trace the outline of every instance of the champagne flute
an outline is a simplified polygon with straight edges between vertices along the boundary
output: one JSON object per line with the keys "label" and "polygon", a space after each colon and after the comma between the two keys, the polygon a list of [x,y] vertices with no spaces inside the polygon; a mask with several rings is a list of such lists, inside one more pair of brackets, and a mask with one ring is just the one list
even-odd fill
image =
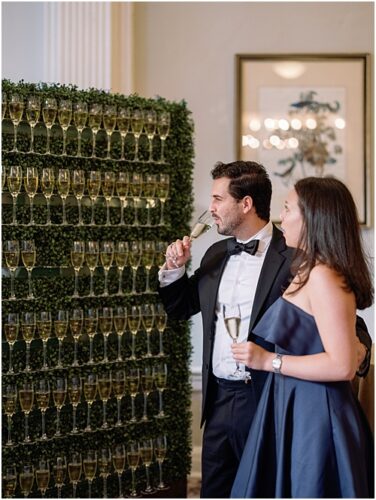
{"label": "champagne flute", "polygon": [[164,163],[165,161],[165,157],[164,152],[165,142],[169,134],[170,128],[171,117],[169,112],[161,112],[158,117],[158,124],[157,124],[159,136],[160,136],[161,144],[161,155],[159,163]]}
{"label": "champagne flute", "polygon": [[42,419],[42,434],[40,439],[44,441],[48,439],[45,428],[45,413],[49,406],[50,392],[50,388],[49,381],[44,379],[36,381],[35,391],[35,395],[38,407],[41,411]]}
{"label": "champagne flute", "polygon": [[126,384],[125,375],[125,370],[118,370],[112,373],[112,381],[113,391],[117,401],[117,419],[116,426],[122,426],[121,415],[121,401],[124,395],[125,391],[125,382]]}
{"label": "champagne flute", "polygon": [[82,471],[82,461],[81,454],[77,452],[72,452],[70,457],[68,461],[68,473],[70,481],[73,487],[73,498],[76,498],[76,493],[77,485],[80,479]]}
{"label": "champagne flute", "polygon": [[118,196],[120,200],[121,208],[121,217],[120,222],[119,224],[123,226],[125,225],[124,216],[124,208],[126,205],[126,200],[128,192],[129,186],[129,176],[128,172],[120,172],[118,173],[118,177],[116,180],[116,191]]}
{"label": "champagne flute", "polygon": [[38,460],[38,464],[36,469],[35,470],[35,476],[38,489],[42,492],[42,497],[45,497],[46,490],[47,490],[50,479],[50,471],[49,462],[44,458],[42,458]]}
{"label": "champagne flute", "polygon": [[61,496],[61,491],[64,484],[67,467],[66,457],[64,456],[60,456],[56,457],[56,462],[54,466],[54,469],[55,483],[57,487],[58,493],[58,497],[60,500]]}
{"label": "champagne flute", "polygon": [[78,101],[80,102],[75,103],[73,109],[73,114],[74,122],[78,132],[78,140],[77,157],[82,157],[81,152],[81,144],[82,132],[85,127],[87,121],[88,115],[88,107],[86,102]]}
{"label": "champagne flute", "polygon": [[103,176],[102,187],[102,191],[105,198],[106,204],[106,226],[110,226],[110,212],[109,212],[111,197],[112,199],[114,191],[115,183],[115,173],[111,171],[106,171]]}
{"label": "champagne flute", "polygon": [[47,207],[47,218],[46,225],[51,225],[50,205],[50,201],[53,194],[55,183],[55,179],[54,172],[53,168],[43,168],[42,172],[41,181],[42,190],[43,194],[46,199]]}
{"label": "champagne flute", "polygon": [[84,194],[85,184],[85,172],[82,170],[73,170],[72,181],[72,189],[75,197],[77,201],[78,209],[78,225],[82,227],[83,223],[81,205],[81,201]]}
{"label": "champagne flute", "polygon": [[150,348],[150,335],[154,325],[155,315],[154,304],[141,304],[141,314],[143,326],[146,332],[147,336],[147,351],[144,357],[148,358],[153,357]]}
{"label": "champagne flute", "polygon": [[103,122],[104,126],[107,136],[107,154],[106,159],[111,159],[110,150],[111,152],[111,137],[116,125],[117,113],[115,105],[105,105],[103,115]]}
{"label": "champagne flute", "polygon": [[4,241],[3,251],[6,264],[10,272],[11,282],[11,288],[10,299],[14,300],[16,299],[14,287],[15,274],[18,266],[20,249],[19,248],[19,242],[16,240]]}
{"label": "champagne flute", "polygon": [[27,101],[26,114],[27,120],[30,126],[30,153],[34,152],[34,129],[39,120],[41,103],[40,105],[40,98],[37,96],[30,96]]}
{"label": "champagne flute", "polygon": [[142,240],[142,244],[141,265],[145,268],[146,272],[146,282],[145,293],[151,293],[152,291],[150,288],[150,271],[154,263],[155,251],[155,242],[152,240]]}
{"label": "champagne flute", "polygon": [[118,340],[118,355],[116,361],[120,362],[123,361],[121,354],[121,343],[122,337],[126,329],[127,319],[127,311],[126,307],[120,306],[116,306],[113,319],[114,321],[114,325]]}
{"label": "champagne flute", "polygon": [[14,144],[12,152],[18,152],[17,145],[17,135],[19,123],[20,123],[22,118],[24,107],[24,102],[22,97],[18,94],[12,94],[8,103],[9,109],[9,114],[14,127]]}
{"label": "champagne flute", "polygon": [[99,243],[96,241],[87,241],[86,244],[85,259],[90,271],[90,288],[89,297],[95,297],[93,286],[93,279],[95,270],[98,264],[99,254]]}
{"label": "champagne flute", "polygon": [[89,450],[84,453],[83,466],[85,477],[88,481],[88,498],[91,498],[91,492],[92,482],[95,476],[97,468],[97,455],[96,451]]}
{"label": "champagne flute", "polygon": [[140,454],[142,462],[145,467],[146,477],[146,488],[142,493],[148,495],[155,492],[155,489],[151,487],[150,480],[149,468],[153,460],[153,439],[143,439],[140,444]]}
{"label": "champagne flute", "polygon": [[128,464],[131,470],[132,478],[132,488],[129,496],[134,498],[138,496],[136,489],[135,480],[135,472],[138,466],[140,458],[140,447],[138,443],[132,441],[127,444],[127,458]]}
{"label": "champagne flute", "polygon": [[147,214],[147,219],[146,226],[151,228],[151,210],[152,206],[155,206],[155,198],[154,200],[157,184],[157,176],[154,174],[144,174],[142,185],[142,190],[143,196],[146,200]]}
{"label": "champagne flute", "polygon": [[78,287],[78,278],[80,269],[83,265],[85,256],[85,241],[74,241],[72,245],[71,252],[71,262],[74,269],[75,275],[74,289],[73,298],[79,298]]}
{"label": "champagne flute", "polygon": [[126,456],[125,452],[125,448],[123,444],[117,444],[113,449],[112,455],[113,465],[116,472],[118,476],[119,494],[118,497],[121,498],[123,497],[122,490],[122,484],[121,477],[125,467],[125,460]]}
{"label": "champagne flute", "polygon": [[149,395],[152,391],[154,382],[152,366],[146,365],[141,375],[141,384],[144,400],[143,416],[141,420],[145,422],[149,421],[147,410],[147,400]]}
{"label": "champagne flute", "polygon": [[104,353],[103,362],[106,363],[109,361],[107,354],[107,340],[112,331],[113,317],[113,312],[111,307],[104,307],[101,312],[99,316],[99,324],[101,332],[104,338]]}
{"label": "champagne flute", "polygon": [[55,436],[61,436],[60,425],[60,412],[65,402],[67,391],[67,383],[66,378],[62,377],[56,377],[53,381],[53,397],[54,403],[57,409],[56,425],[56,429]]}
{"label": "champagne flute", "polygon": [[25,416],[24,419],[24,426],[25,434],[24,443],[30,443],[31,441],[29,434],[28,418],[33,406],[34,398],[34,387],[32,382],[28,381],[24,381],[21,386],[18,392],[21,409]]}
{"label": "champagne flute", "polygon": [[42,370],[47,370],[48,366],[46,358],[47,344],[49,338],[50,338],[52,328],[51,311],[43,311],[38,313],[36,322],[39,335],[42,341],[43,347],[43,363]]}
{"label": "champagne flute", "polygon": [[157,184],[156,195],[160,202],[161,208],[159,225],[161,226],[165,225],[164,214],[164,210],[165,204],[168,198],[169,192],[170,182],[170,178],[169,174],[159,174],[159,178]]}
{"label": "champagne flute", "polygon": [[46,150],[45,154],[50,154],[50,141],[51,129],[55,122],[57,111],[57,102],[55,98],[46,98],[43,104],[42,110],[43,118],[47,131],[47,141]]}
{"label": "champagne flute", "polygon": [[94,226],[95,225],[94,214],[94,206],[100,191],[101,183],[101,175],[100,171],[90,171],[89,173],[88,186],[88,191],[91,202],[91,206],[92,210],[91,215],[91,220],[90,225]]}
{"label": "champagne flute", "polygon": [[12,418],[16,410],[17,396],[17,388],[14,383],[10,383],[5,385],[2,393],[3,397],[3,406],[5,413],[7,417],[7,430],[8,432],[6,446],[13,446],[14,443],[11,438]]}
{"label": "champagne flute", "polygon": [[159,468],[159,483],[157,486],[158,490],[163,490],[168,489],[163,481],[162,469],[162,465],[165,459],[167,451],[167,438],[164,434],[163,436],[158,436],[154,441],[154,451],[155,455]]}
{"label": "champagne flute", "polygon": [[139,330],[141,322],[141,311],[140,306],[136,305],[135,306],[131,306],[130,311],[128,317],[128,326],[131,333],[132,342],[131,347],[131,355],[129,360],[136,360],[135,351],[135,342],[136,336]]}
{"label": "champagne flute", "polygon": [[27,299],[33,299],[34,297],[32,289],[32,283],[31,279],[32,271],[35,265],[36,259],[36,251],[35,244],[33,240],[26,240],[21,242],[21,257],[24,265],[28,273],[28,294]]}
{"label": "champagne flute", "polygon": [[118,241],[115,248],[115,259],[116,265],[118,269],[119,274],[118,289],[117,295],[123,296],[122,285],[122,281],[123,271],[125,267],[128,258],[129,250],[129,246],[127,241]]}
{"label": "champagne flute", "polygon": [[58,117],[60,125],[63,131],[63,150],[62,155],[64,156],[67,154],[66,149],[66,145],[67,131],[71,123],[72,117],[72,101],[64,99],[60,101],[59,106]]}
{"label": "champagne flute", "polygon": [[6,113],[7,107],[7,94],[4,92],[2,92],[2,119],[3,121]]}
{"label": "champagne flute", "polygon": [[98,382],[98,391],[101,399],[103,403],[103,418],[102,429],[108,429],[109,425],[106,418],[106,408],[108,399],[110,399],[111,389],[112,391],[112,385],[111,372],[106,373],[98,374],[97,384]]}
{"label": "champagne flute", "polygon": [[34,312],[24,312],[22,315],[21,328],[21,332],[22,336],[25,341],[26,345],[26,362],[25,371],[27,372],[31,370],[29,362],[30,356],[30,345],[34,337],[35,330],[36,324],[36,316]]}
{"label": "champagne flute", "polygon": [[78,434],[78,429],[76,423],[76,413],[78,404],[80,403],[82,388],[81,378],[77,375],[73,375],[70,380],[68,387],[69,398],[72,405],[73,411],[73,421],[71,434]]}
{"label": "champagne flute", "polygon": [[162,303],[157,303],[155,306],[155,319],[156,325],[159,335],[159,350],[158,357],[161,357],[165,355],[164,353],[163,346],[163,334],[165,330],[167,323],[167,315],[164,309],[164,307]]}
{"label": "champagne flute", "polygon": [[157,120],[157,114],[155,110],[149,109],[144,112],[144,122],[145,130],[149,143],[149,157],[148,161],[149,163],[153,162],[153,140],[156,132]]}
{"label": "champagne flute", "polygon": [[26,167],[26,175],[24,179],[24,183],[25,189],[29,198],[30,206],[30,218],[29,225],[34,225],[35,223],[33,215],[33,203],[34,197],[37,191],[38,185],[38,172],[36,167]]}
{"label": "champagne flute", "polygon": [[103,498],[107,498],[107,479],[111,472],[111,461],[112,457],[111,454],[111,450],[107,448],[103,448],[99,451],[98,462],[99,473],[103,480]]}
{"label": "champagne flute", "polygon": [[8,313],[5,320],[4,327],[5,336],[7,341],[9,345],[9,363],[8,374],[14,373],[12,362],[12,355],[13,347],[17,339],[19,331],[19,313]]}
{"label": "champagne flute", "polygon": [[96,157],[95,153],[96,147],[96,137],[101,127],[102,117],[102,112],[103,108],[101,104],[94,103],[89,106],[89,127],[91,128],[93,137],[92,144],[92,158]]}
{"label": "champagne flute", "polygon": [[83,309],[76,308],[71,311],[69,320],[69,324],[72,335],[74,339],[74,360],[72,364],[75,367],[79,365],[77,358],[77,344],[82,331],[83,321]]}
{"label": "champagne flute", "polygon": [[159,411],[155,418],[165,418],[165,413],[163,407],[163,393],[166,387],[167,377],[167,365],[164,363],[159,363],[154,366],[154,378],[159,397]]}
{"label": "champagne flute", "polygon": [[204,234],[211,229],[214,224],[214,221],[211,214],[210,210],[205,210],[199,217],[192,230],[190,234],[190,240],[192,241],[196,239],[200,236]]}
{"label": "champagne flute", "polygon": [[62,225],[67,225],[66,212],[66,200],[69,194],[70,186],[70,173],[68,169],[59,169],[57,182],[58,192],[62,200],[63,216]]}
{"label": "champagne flute", "polygon": [[139,139],[143,129],[144,123],[144,115],[142,110],[140,109],[134,109],[131,116],[131,126],[132,130],[135,140],[135,149],[133,162],[138,162],[139,160]]}
{"label": "champagne flute", "polygon": [[100,257],[102,265],[104,269],[105,279],[103,296],[109,296],[108,285],[108,274],[112,264],[114,255],[114,245],[113,241],[102,241],[100,248]]}
{"label": "champagne flute", "polygon": [[22,181],[22,169],[20,166],[16,166],[12,165],[14,166],[10,166],[8,177],[8,188],[10,193],[12,197],[13,204],[12,219],[12,225],[17,225],[16,210],[17,198],[20,192]]}
{"label": "champagne flute", "polygon": [[130,181],[129,187],[131,196],[132,196],[134,209],[134,219],[133,226],[135,227],[139,226],[138,213],[138,204],[140,203],[140,199],[142,188],[142,175],[136,172],[133,172]]}
{"label": "champagne flute", "polygon": [[90,423],[90,419],[91,407],[95,399],[97,390],[97,376],[94,374],[88,374],[84,382],[84,395],[87,402],[88,407],[87,418],[87,424],[84,432],[90,432],[92,429]]}
{"label": "champagne flute", "polygon": [[135,399],[138,393],[140,379],[139,368],[128,368],[126,376],[126,380],[127,388],[130,394],[131,398],[131,417],[130,422],[133,423],[138,422],[135,413]]}
{"label": "champagne flute", "polygon": [[32,489],[34,481],[34,468],[32,465],[28,464],[22,464],[21,467],[21,471],[19,475],[20,488],[24,497],[28,497]]}
{"label": "champagne flute", "polygon": [[16,487],[17,485],[17,473],[16,466],[12,465],[13,466],[9,466],[5,467],[5,473],[4,471],[3,476],[4,494],[5,498],[11,498],[14,496]]}
{"label": "champagne flute", "polygon": [[85,315],[84,323],[86,332],[89,337],[89,359],[88,364],[94,364],[93,357],[93,338],[97,332],[98,320],[98,310],[95,308],[90,308],[86,310]]}
{"label": "champagne flute", "polygon": [[128,133],[130,127],[131,117],[131,108],[124,108],[122,107],[118,109],[117,120],[117,124],[121,137],[121,160],[125,160],[125,139]]}
{"label": "champagne flute", "polygon": [[134,295],[138,294],[136,287],[136,282],[137,270],[140,265],[141,261],[142,251],[142,241],[138,241],[134,240],[136,241],[131,241],[129,251],[129,263],[132,269],[132,287],[131,294]]}
{"label": "champagne flute", "polygon": [[164,241],[158,241],[154,244],[156,245],[155,264],[158,268],[160,268],[164,265],[165,261],[165,258],[166,250],[168,246],[168,242]]}
{"label": "champagne flute", "polygon": [[62,368],[63,366],[61,359],[61,353],[62,343],[66,335],[68,328],[69,319],[69,315],[68,311],[64,310],[58,310],[56,314],[54,324],[55,334],[58,340],[58,357],[57,368]]}
{"label": "champagne flute", "polygon": [[[236,345],[239,334],[241,317],[239,305],[235,304],[223,304],[223,316],[226,329],[227,332],[233,341]],[[236,378],[242,378],[244,374],[240,369],[238,361],[236,363],[236,370],[232,375]]]}

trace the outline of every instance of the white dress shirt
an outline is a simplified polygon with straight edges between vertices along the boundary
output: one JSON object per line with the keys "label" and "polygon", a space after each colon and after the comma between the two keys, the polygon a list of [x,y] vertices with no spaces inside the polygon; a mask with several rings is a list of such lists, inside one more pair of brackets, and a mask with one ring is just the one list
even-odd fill
{"label": "white dress shirt", "polygon": [[[219,287],[216,305],[216,314],[217,318],[212,361],[213,369],[213,374],[217,377],[232,380],[240,378],[232,376],[237,368],[231,349],[232,340],[225,327],[223,316],[223,305],[239,305],[241,318],[238,340],[238,344],[247,340],[251,315],[256,289],[264,259],[272,237],[273,226],[270,221],[256,234],[246,241],[237,240],[242,243],[247,243],[252,240],[256,239],[260,240],[256,255],[251,255],[245,252],[230,256],[226,264]],[[163,267],[159,272],[160,287],[167,286],[183,276],[185,272],[185,265],[175,270],[168,270]],[[245,370],[245,365],[240,364],[240,368],[244,373],[243,379],[247,378],[248,374]]]}

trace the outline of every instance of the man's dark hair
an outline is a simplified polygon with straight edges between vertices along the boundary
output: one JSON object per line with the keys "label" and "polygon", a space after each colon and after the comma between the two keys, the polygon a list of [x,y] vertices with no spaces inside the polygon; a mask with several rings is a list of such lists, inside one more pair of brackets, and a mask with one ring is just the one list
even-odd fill
{"label": "man's dark hair", "polygon": [[268,175],[264,167],[256,162],[250,161],[236,161],[231,163],[225,164],[221,162],[217,162],[214,168],[211,172],[212,178],[216,179],[225,177],[230,179],[229,192],[232,197],[239,201],[246,196],[251,196],[256,213],[261,220],[269,221],[270,217],[270,207],[272,191],[272,186]]}

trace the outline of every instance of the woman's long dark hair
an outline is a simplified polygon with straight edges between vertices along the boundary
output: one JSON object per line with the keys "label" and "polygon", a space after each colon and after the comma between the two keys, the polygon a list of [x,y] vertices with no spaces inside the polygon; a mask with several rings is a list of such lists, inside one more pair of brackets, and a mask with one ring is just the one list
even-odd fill
{"label": "woman's long dark hair", "polygon": [[373,288],[371,276],[366,257],[363,249],[356,206],[349,190],[342,182],[332,177],[308,177],[298,181],[294,186],[299,199],[298,203],[303,217],[303,225],[298,245],[299,250],[294,258],[292,270],[294,274],[299,270],[300,281],[297,289],[302,288],[308,280],[309,274],[313,267],[318,263],[325,264],[343,276],[346,290],[351,291],[355,294],[357,309],[363,309],[370,306],[373,301]]}

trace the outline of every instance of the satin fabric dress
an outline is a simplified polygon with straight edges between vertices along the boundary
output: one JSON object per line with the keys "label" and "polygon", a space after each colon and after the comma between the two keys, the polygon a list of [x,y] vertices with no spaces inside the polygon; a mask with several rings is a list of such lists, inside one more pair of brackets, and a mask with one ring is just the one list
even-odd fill
{"label": "satin fabric dress", "polygon": [[[277,374],[269,373],[246,443],[231,494],[231,498],[357,498],[374,498],[373,479],[374,471],[372,434],[365,416],[353,393],[349,382],[311,382]],[[313,316],[281,297],[270,307],[254,330],[254,334],[276,345],[277,352],[284,354],[305,355],[323,352],[323,345]]]}

